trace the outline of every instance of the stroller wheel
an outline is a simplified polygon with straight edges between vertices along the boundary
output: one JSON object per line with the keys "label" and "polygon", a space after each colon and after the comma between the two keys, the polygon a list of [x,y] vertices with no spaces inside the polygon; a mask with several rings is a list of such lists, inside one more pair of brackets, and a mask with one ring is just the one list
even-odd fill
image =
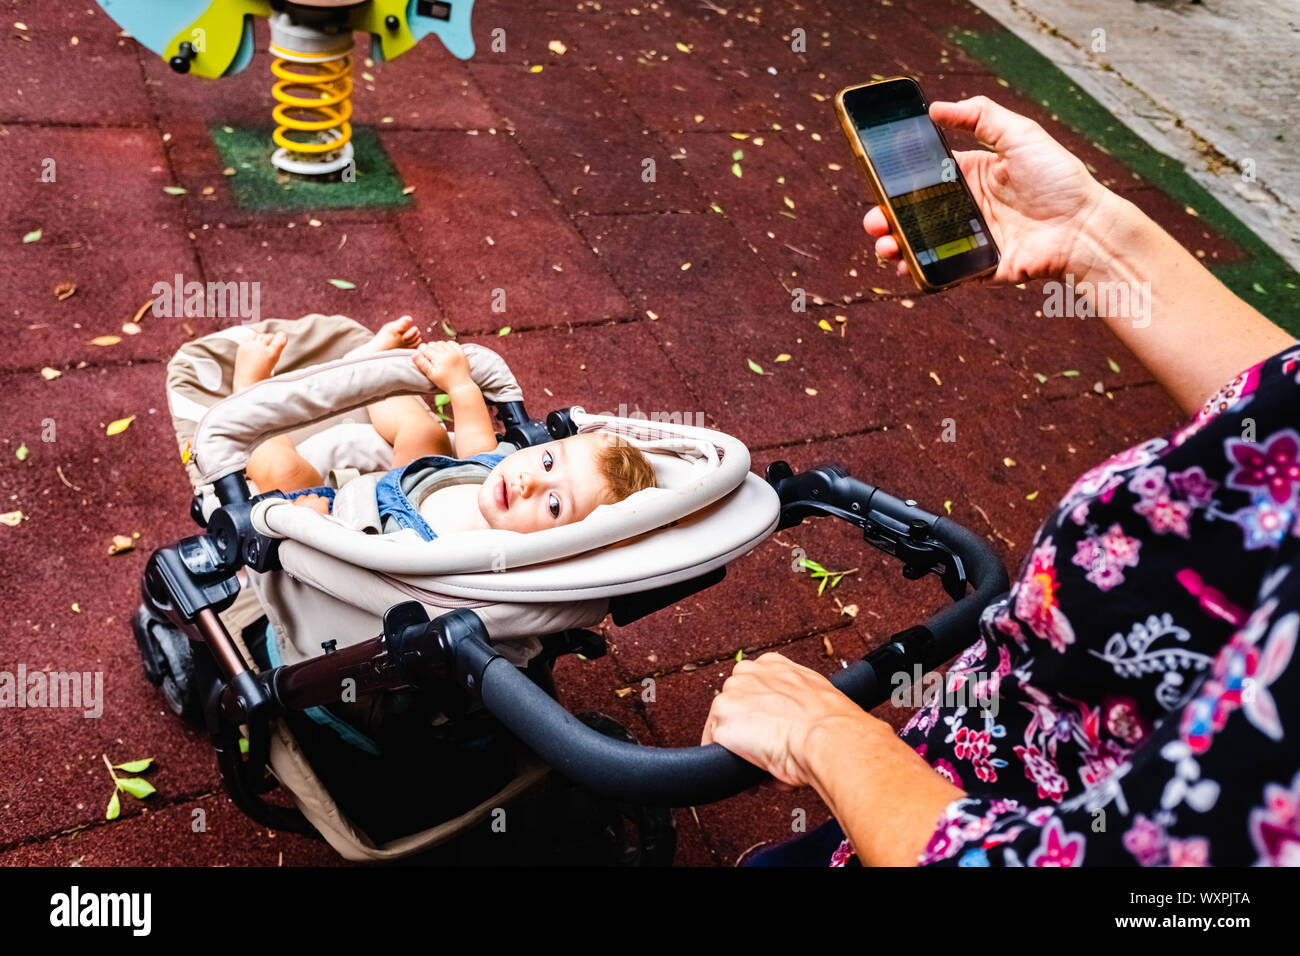
{"label": "stroller wheel", "polygon": [[137,608],[132,623],[134,635],[141,655],[143,669],[150,682],[161,689],[168,706],[174,713],[187,720],[201,721],[202,710],[193,676],[193,658],[188,638],[163,619],[153,614],[147,606],[143,604]]}

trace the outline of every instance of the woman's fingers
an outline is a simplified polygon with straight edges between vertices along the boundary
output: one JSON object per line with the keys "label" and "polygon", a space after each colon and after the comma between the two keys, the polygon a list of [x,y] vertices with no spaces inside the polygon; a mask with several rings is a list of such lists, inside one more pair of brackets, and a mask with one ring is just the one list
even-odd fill
{"label": "woman's fingers", "polygon": [[973,133],[980,142],[997,149],[999,141],[1018,123],[1024,122],[1025,118],[981,95],[958,102],[937,101],[930,104],[930,118],[940,125]]}
{"label": "woman's fingers", "polygon": [[897,240],[891,235],[886,235],[877,239],[875,245],[875,251],[877,256],[888,259],[898,257],[900,252]]}
{"label": "woman's fingers", "polygon": [[864,215],[863,225],[866,232],[870,235],[877,238],[886,235],[890,232],[890,227],[884,212],[880,206],[875,206]]}

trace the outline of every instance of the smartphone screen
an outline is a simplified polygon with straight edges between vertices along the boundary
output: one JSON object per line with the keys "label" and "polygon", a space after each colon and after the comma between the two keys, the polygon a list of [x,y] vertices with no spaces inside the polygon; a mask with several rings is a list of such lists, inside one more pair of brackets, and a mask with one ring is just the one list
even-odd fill
{"label": "smartphone screen", "polygon": [[943,286],[990,271],[1000,259],[985,222],[966,185],[956,162],[928,114],[928,107],[918,85],[910,79],[894,79],[844,91],[843,105],[885,195],[878,198],[890,207],[902,239],[906,242],[928,285]]}

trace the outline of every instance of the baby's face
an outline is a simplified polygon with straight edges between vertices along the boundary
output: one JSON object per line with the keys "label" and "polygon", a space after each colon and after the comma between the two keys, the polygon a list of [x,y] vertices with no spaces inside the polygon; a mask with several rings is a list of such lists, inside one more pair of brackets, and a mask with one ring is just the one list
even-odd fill
{"label": "baby's face", "polygon": [[506,458],[494,468],[480,489],[478,503],[481,514],[491,528],[526,533],[567,524],[582,519],[607,500],[607,484],[597,467],[596,454],[602,443],[599,436],[588,434],[521,449]]}

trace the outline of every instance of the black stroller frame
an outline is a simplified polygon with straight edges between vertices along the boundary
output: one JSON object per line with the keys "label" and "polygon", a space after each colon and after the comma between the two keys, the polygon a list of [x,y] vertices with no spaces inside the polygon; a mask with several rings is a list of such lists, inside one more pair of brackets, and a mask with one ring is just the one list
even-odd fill
{"label": "black stroller frame", "polygon": [[[542,638],[543,652],[523,671],[493,650],[482,622],[471,609],[455,609],[430,620],[420,602],[395,603],[384,616],[381,635],[341,650],[328,640],[320,657],[254,672],[218,616],[239,594],[241,569],[278,570],[277,540],[258,534],[249,522],[254,502],[283,495],[277,490],[253,496],[241,471],[216,480],[214,489],[221,506],[204,521],[197,497],[191,513],[205,532],[152,552],[146,567],[134,629],[148,678],[163,689],[173,710],[191,719],[202,718],[216,753],[223,784],[235,804],[254,821],[271,828],[314,835],[315,831],[301,812],[262,799],[277,784],[267,770],[272,720],[338,701],[344,680],[351,679],[357,695],[401,688],[417,689],[451,717],[482,709],[564,778],[602,797],[654,807],[682,807],[726,799],[762,781],[764,772],[719,746],[657,749],[618,739],[567,712],[557,701],[549,671],[557,658],[570,652],[593,658],[605,654],[604,635],[588,630],[569,630]],[[904,578],[913,580],[936,573],[953,602],[923,623],[904,630],[831,679],[834,685],[866,710],[888,699],[895,673],[935,669],[974,641],[981,611],[1008,587],[1007,573],[984,539],[955,523],[862,482],[835,465],[823,465],[795,474],[785,462],[774,462],[764,475],[781,500],[778,530],[798,525],[807,517],[830,516],[860,527],[867,543],[901,560]],[[610,599],[611,618],[619,627],[667,607],[722,580],[725,566],[689,581]],[[567,410],[552,412],[544,423],[529,417],[521,401],[494,405],[506,440],[521,447],[563,438],[577,432]]]}

